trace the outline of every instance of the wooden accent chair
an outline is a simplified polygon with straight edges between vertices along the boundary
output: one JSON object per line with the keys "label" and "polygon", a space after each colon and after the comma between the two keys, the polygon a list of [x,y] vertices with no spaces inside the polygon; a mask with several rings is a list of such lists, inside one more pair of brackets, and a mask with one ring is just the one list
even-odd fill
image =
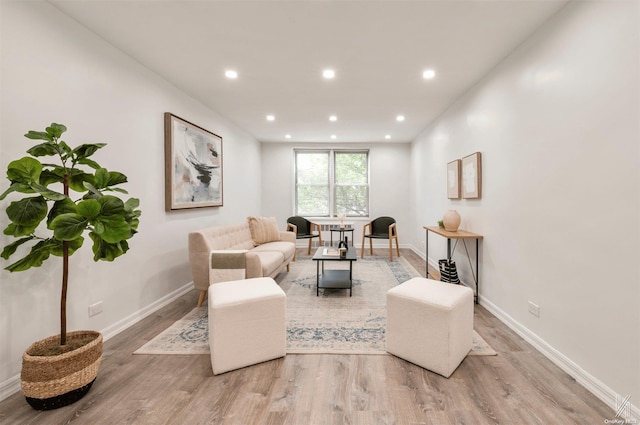
{"label": "wooden accent chair", "polygon": [[[396,223],[395,219],[387,216],[379,217],[364,225],[363,229],[362,248],[361,257],[364,258],[365,244],[365,238],[369,238],[370,255],[373,255],[373,239],[389,239],[389,257],[390,261],[393,261],[393,250],[392,243],[395,239],[397,254],[398,258],[400,255],[399,246]],[[367,228],[369,231],[367,234]]]}
{"label": "wooden accent chair", "polygon": [[[312,240],[315,238],[319,238],[319,244],[322,245],[321,229],[319,224],[310,221],[303,217],[297,216],[287,218],[287,226],[286,230],[294,232],[296,235],[296,239],[309,239],[308,250],[308,255],[311,255],[311,250]],[[294,262],[295,260],[295,253],[294,255]]]}

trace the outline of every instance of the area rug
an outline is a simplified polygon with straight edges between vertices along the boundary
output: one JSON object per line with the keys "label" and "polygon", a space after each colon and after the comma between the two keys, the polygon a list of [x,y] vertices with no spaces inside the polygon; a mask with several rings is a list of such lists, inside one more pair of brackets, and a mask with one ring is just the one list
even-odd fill
{"label": "area rug", "polygon": [[[353,292],[350,298],[348,290],[320,290],[320,296],[316,296],[316,264],[307,256],[299,256],[296,262],[292,263],[290,272],[280,274],[276,279],[287,295],[287,353],[360,354],[385,354],[386,302],[387,290],[409,279],[420,275],[402,256],[391,262],[385,257],[367,257],[356,261],[353,265]],[[209,354],[207,306],[194,309],[184,317],[139,349],[133,354]],[[470,355],[496,355],[495,351],[474,331],[473,349]],[[348,267],[348,263],[326,262],[324,266],[328,269]]]}

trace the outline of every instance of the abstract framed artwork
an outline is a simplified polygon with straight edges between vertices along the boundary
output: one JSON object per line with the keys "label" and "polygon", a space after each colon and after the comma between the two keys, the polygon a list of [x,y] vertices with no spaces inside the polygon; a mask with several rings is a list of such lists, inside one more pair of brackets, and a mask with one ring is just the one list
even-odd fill
{"label": "abstract framed artwork", "polygon": [[222,138],[215,134],[166,111],[164,115],[165,141],[165,207],[166,211],[193,208],[223,206],[223,175]]}
{"label": "abstract framed artwork", "polygon": [[447,195],[448,199],[460,199],[460,180],[461,164],[461,160],[457,159],[452,161],[447,164]]}
{"label": "abstract framed artwork", "polygon": [[476,199],[481,197],[481,185],[482,181],[481,176],[482,172],[481,165],[481,152],[477,152],[462,158],[462,197],[466,199]]}

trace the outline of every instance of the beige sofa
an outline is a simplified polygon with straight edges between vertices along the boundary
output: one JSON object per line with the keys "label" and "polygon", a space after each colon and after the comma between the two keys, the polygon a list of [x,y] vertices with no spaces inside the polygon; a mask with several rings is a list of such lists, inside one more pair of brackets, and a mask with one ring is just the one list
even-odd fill
{"label": "beige sofa", "polygon": [[[194,285],[200,292],[198,303],[199,308],[203,303],[210,285],[214,283],[242,278],[274,277],[285,269],[289,270],[289,263],[293,260],[295,252],[295,233],[283,231],[279,231],[274,218],[249,217],[245,222],[231,225],[212,227],[189,233],[189,258]],[[236,269],[241,262],[239,273],[233,274],[223,268]],[[220,263],[233,265],[220,267]],[[230,255],[222,256],[226,250]],[[230,257],[234,261],[227,261]]]}

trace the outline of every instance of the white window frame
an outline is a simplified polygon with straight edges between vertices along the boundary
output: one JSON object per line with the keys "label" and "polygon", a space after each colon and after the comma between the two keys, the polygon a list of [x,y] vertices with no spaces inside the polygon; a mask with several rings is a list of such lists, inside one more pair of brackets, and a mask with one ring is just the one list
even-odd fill
{"label": "white window frame", "polygon": [[[328,215],[315,215],[309,217],[320,218],[326,218],[333,219],[338,217],[334,214],[335,208],[335,197],[336,193],[335,189],[337,185],[335,181],[335,162],[337,153],[364,153],[367,157],[367,211],[370,212],[371,176],[371,170],[370,149],[347,149],[325,148],[293,148],[293,182],[292,186],[293,192],[293,215],[299,215],[297,205],[298,201],[297,180],[297,156],[298,152],[305,153],[327,153],[329,170],[328,176],[329,204]],[[368,218],[368,216],[349,216],[349,218]]]}

